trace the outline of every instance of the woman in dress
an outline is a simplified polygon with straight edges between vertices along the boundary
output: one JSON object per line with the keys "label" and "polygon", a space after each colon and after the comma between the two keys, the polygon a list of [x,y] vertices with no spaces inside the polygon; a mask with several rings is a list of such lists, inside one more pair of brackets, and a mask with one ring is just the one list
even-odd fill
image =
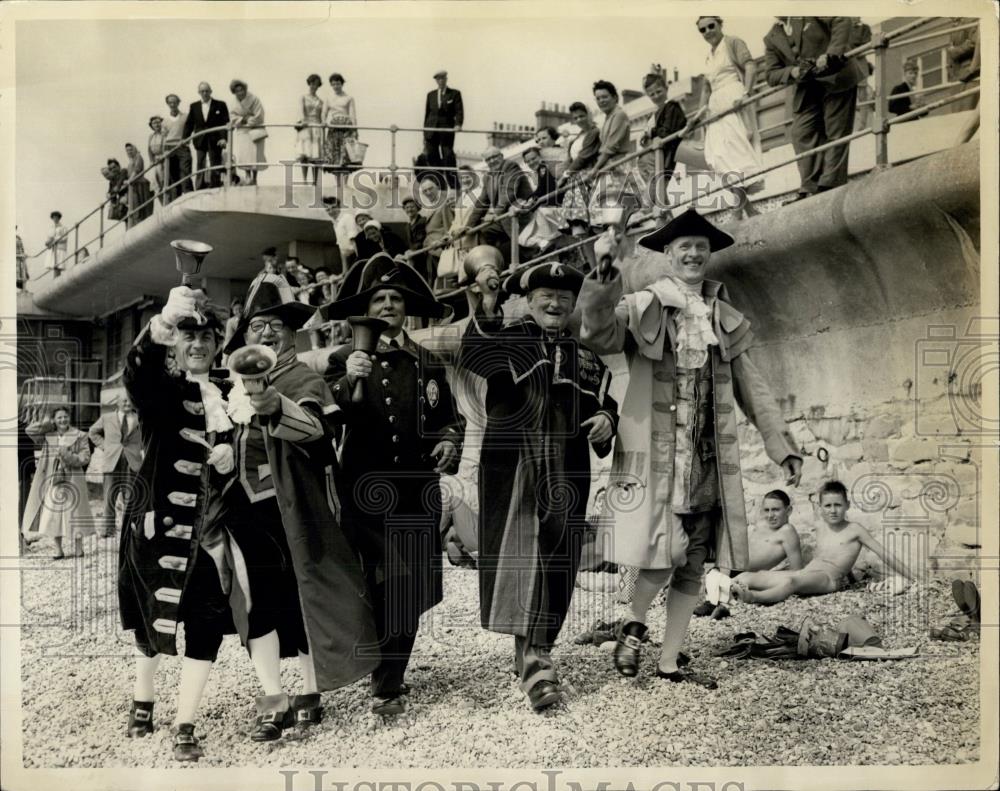
{"label": "woman in dress", "polygon": [[258,172],[266,168],[266,161],[264,148],[267,132],[264,126],[264,107],[256,96],[248,92],[247,84],[241,80],[233,79],[228,87],[237,101],[229,108],[231,121],[234,127],[233,138],[233,165],[243,170],[250,185],[256,185]]}
{"label": "woman in dress", "polygon": [[[752,89],[756,75],[756,65],[745,43],[741,39],[724,35],[722,31],[722,19],[715,16],[702,16],[697,21],[698,30],[712,48],[706,60],[704,85],[700,108],[692,123],[731,108],[747,96]],[[756,129],[747,126],[748,119],[754,116],[751,108],[747,113],[733,112],[708,125],[705,132],[705,159],[711,169],[717,174],[733,174],[742,178],[760,169],[762,165],[760,152],[754,141]],[[758,214],[746,196],[763,188],[763,182],[759,180],[748,187],[730,187],[743,214],[750,216]]]}
{"label": "woman in dress", "polygon": [[139,222],[152,215],[153,211],[152,193],[149,181],[144,175],[145,163],[138,150],[132,143],[126,143],[125,150],[128,158],[127,173],[127,204],[128,208],[127,227],[131,228]]}
{"label": "woman in dress", "polygon": [[59,406],[40,420],[39,409],[24,431],[41,450],[25,509],[21,530],[26,540],[30,542],[44,536],[52,537],[56,549],[53,559],[65,558],[63,540],[73,542],[75,556],[83,556],[83,536],[96,533],[88,501],[85,473],[90,457],[87,434],[70,425],[70,415],[67,407]]}
{"label": "woman in dress", "polygon": [[107,160],[106,166],[101,169],[101,174],[109,181],[108,198],[108,219],[115,220],[124,220],[128,212],[127,201],[122,199],[127,197],[127,189],[128,173],[121,166],[117,159],[112,158]]}
{"label": "woman in dress", "polygon": [[[329,80],[333,93],[333,98],[326,103],[324,123],[328,126],[357,126],[355,99],[344,92],[345,77],[338,73],[332,73]],[[357,140],[357,131],[353,129],[339,129],[333,128],[327,130],[324,148],[324,158],[326,166],[331,169],[342,171],[347,169],[353,164],[350,160],[347,149],[349,139]]]}
{"label": "woman in dress", "polygon": [[319,164],[323,157],[323,123],[325,106],[323,100],[316,94],[322,83],[320,76],[313,73],[307,77],[308,93],[300,97],[301,117],[296,127],[297,131],[298,160],[301,164],[303,179],[308,181],[310,168],[312,172],[312,182],[316,183],[319,176]]}
{"label": "woman in dress", "polygon": [[602,210],[618,204],[625,182],[626,172],[635,164],[615,166],[600,174],[602,168],[629,153],[630,127],[628,116],[619,104],[619,95],[614,85],[606,80],[598,80],[593,86],[595,101],[605,117],[600,129],[598,156],[587,176],[591,181],[590,209],[592,225],[607,224],[610,220]]}
{"label": "woman in dress", "polygon": [[567,163],[559,180],[560,184],[570,179],[573,183],[564,194],[562,202],[563,216],[563,227],[568,228],[573,235],[585,235],[589,227],[589,188],[579,177],[590,170],[597,159],[600,145],[599,131],[594,123],[586,106],[581,102],[574,102],[569,109],[574,123],[580,130],[568,147]]}
{"label": "woman in dress", "polygon": [[163,126],[163,116],[155,115],[149,119],[148,125],[152,131],[148,140],[147,147],[151,165],[160,165],[153,171],[156,194],[163,205],[164,197],[163,186],[165,141],[166,135]]}

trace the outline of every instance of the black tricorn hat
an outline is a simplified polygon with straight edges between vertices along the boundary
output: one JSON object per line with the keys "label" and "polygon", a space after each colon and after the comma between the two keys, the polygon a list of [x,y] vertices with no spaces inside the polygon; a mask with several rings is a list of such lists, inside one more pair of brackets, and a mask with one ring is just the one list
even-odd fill
{"label": "black tricorn hat", "polygon": [[320,308],[323,319],[341,320],[353,316],[367,316],[370,299],[379,290],[392,288],[404,296],[406,315],[437,319],[444,318],[450,311],[449,307],[436,299],[427,283],[412,266],[399,259],[394,259],[383,252],[355,264],[346,274],[337,300]]}
{"label": "black tricorn hat", "polygon": [[185,316],[178,321],[176,328],[182,330],[189,330],[212,329],[221,335],[224,331],[224,322],[223,322],[214,306],[200,308],[200,313],[205,318],[205,322],[201,323],[193,316]]}
{"label": "black tricorn hat", "polygon": [[262,273],[251,284],[246,296],[244,310],[233,336],[224,350],[227,354],[244,345],[244,336],[250,320],[256,316],[264,314],[271,314],[281,319],[288,326],[294,330],[300,329],[315,314],[315,307],[303,303],[297,300],[289,284],[281,275]]}
{"label": "black tricorn hat", "polygon": [[584,281],[584,275],[578,270],[567,264],[552,261],[538,264],[510,275],[504,282],[504,290],[509,293],[527,295],[533,290],[539,288],[548,288],[571,291],[574,295],[578,295]]}
{"label": "black tricorn hat", "polygon": [[735,243],[733,237],[718,228],[693,209],[689,209],[682,214],[672,219],[665,225],[642,237],[637,242],[642,246],[653,251],[662,253],[664,248],[674,239],[685,236],[701,236],[709,238],[710,250],[714,252],[724,249]]}

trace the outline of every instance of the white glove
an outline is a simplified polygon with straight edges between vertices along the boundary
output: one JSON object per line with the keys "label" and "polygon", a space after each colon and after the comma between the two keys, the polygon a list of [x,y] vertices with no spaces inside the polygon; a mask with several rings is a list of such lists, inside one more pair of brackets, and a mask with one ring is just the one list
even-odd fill
{"label": "white glove", "polygon": [[218,473],[225,475],[231,472],[234,468],[234,452],[231,444],[225,443],[213,447],[207,459],[207,463],[215,468]]}
{"label": "white glove", "polygon": [[188,317],[202,318],[199,308],[206,302],[206,295],[200,290],[195,290],[183,285],[170,290],[167,301],[160,313],[160,318],[167,326],[176,326],[181,319]]}

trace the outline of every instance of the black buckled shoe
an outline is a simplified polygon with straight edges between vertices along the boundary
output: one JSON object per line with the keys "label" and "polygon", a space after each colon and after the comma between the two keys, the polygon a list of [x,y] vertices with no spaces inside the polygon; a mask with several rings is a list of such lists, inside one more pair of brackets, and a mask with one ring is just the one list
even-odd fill
{"label": "black buckled shoe", "polygon": [[186,762],[195,762],[205,755],[194,732],[194,725],[190,723],[179,723],[174,730],[173,747],[173,756],[174,760]]}
{"label": "black buckled shoe", "polygon": [[255,742],[262,742],[275,741],[281,737],[283,729],[292,725],[293,721],[288,696],[284,693],[261,696],[256,699],[256,704],[259,715],[255,721],[254,729],[251,734],[251,740]]}
{"label": "black buckled shoe", "polygon": [[401,714],[406,711],[406,702],[404,698],[397,695],[390,698],[376,697],[372,706],[372,712],[382,716],[392,716]]}
{"label": "black buckled shoe", "polygon": [[557,683],[547,680],[540,680],[532,686],[528,692],[528,696],[531,707],[534,711],[539,712],[559,702],[561,698],[561,696]]}
{"label": "black buckled shoe", "polygon": [[154,732],[153,717],[153,702],[133,701],[129,716],[127,731],[128,738],[142,738]]}
{"label": "black buckled shoe", "polygon": [[320,704],[321,697],[319,693],[308,694],[292,696],[291,701],[292,725],[285,733],[285,737],[289,739],[304,739],[312,729],[322,721],[323,715],[323,708]]}
{"label": "black buckled shoe", "polygon": [[641,644],[649,629],[645,625],[637,621],[629,621],[620,627],[615,647],[613,653],[613,660],[614,666],[618,673],[627,677],[635,677],[638,673],[641,654]]}
{"label": "black buckled shoe", "polygon": [[656,672],[657,677],[675,683],[693,683],[710,690],[717,689],[718,685],[715,679],[711,677],[686,668],[680,669],[672,673],[666,673],[658,669]]}

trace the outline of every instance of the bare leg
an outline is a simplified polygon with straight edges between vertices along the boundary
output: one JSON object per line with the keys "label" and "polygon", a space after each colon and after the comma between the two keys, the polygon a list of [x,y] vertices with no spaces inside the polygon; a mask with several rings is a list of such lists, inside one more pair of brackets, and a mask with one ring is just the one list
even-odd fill
{"label": "bare leg", "polygon": [[303,679],[302,688],[302,694],[314,694],[318,692],[314,666],[311,655],[300,651],[298,656]]}
{"label": "bare leg", "polygon": [[53,538],[56,550],[54,557],[57,559],[63,557],[64,555],[62,543],[62,539],[59,535]]}
{"label": "bare leg", "polygon": [[[751,590],[734,582],[734,591],[741,600],[761,604],[772,604],[782,602],[794,595],[810,595],[830,593],[837,591],[837,586],[827,573],[822,571],[803,571],[792,572],[769,587]],[[770,572],[770,574],[781,574],[781,572]]]}
{"label": "bare leg", "polygon": [[645,623],[648,610],[653,600],[670,578],[672,569],[640,569],[636,582],[636,586],[631,605],[631,620]]}
{"label": "bare leg", "polygon": [[693,612],[701,597],[697,594],[691,595],[672,588],[667,593],[665,632],[658,667],[663,673],[673,673],[678,671],[677,660],[678,654],[685,638]]}
{"label": "bare leg", "polygon": [[157,654],[152,657],[147,657],[136,649],[135,664],[135,679],[133,699],[142,702],[151,702],[155,701],[154,688],[154,679],[161,655]]}
{"label": "bare leg", "polygon": [[178,694],[177,712],[175,720],[175,725],[182,723],[193,723],[206,684],[212,667],[213,662],[208,660],[200,660],[184,657],[182,661],[181,673]]}
{"label": "bare leg", "polygon": [[249,652],[257,675],[265,695],[273,695],[281,693],[280,660],[280,643],[276,629],[261,637],[250,639],[248,643]]}

